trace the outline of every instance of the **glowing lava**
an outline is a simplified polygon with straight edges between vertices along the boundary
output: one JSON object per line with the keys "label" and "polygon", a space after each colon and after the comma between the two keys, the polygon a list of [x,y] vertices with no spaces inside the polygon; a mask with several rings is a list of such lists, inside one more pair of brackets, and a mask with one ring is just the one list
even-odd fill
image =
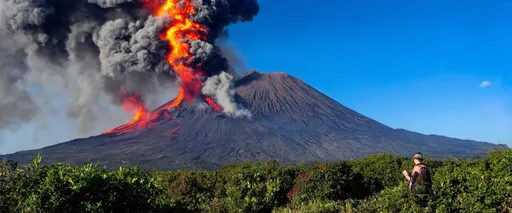
{"label": "glowing lava", "polygon": [[[104,133],[123,133],[143,128],[147,128],[155,124],[152,120],[157,119],[163,110],[169,110],[178,106],[183,101],[189,102],[197,97],[201,96],[201,88],[205,78],[202,71],[197,68],[198,66],[193,67],[190,63],[194,57],[190,50],[190,42],[197,40],[206,40],[208,32],[206,27],[190,20],[190,16],[196,13],[193,7],[191,0],[167,0],[161,5],[158,0],[146,0],[146,8],[152,8],[156,16],[162,16],[167,15],[173,20],[168,27],[160,36],[160,38],[167,41],[170,46],[171,51],[165,59],[172,67],[178,75],[180,82],[180,88],[178,96],[172,101],[157,110],[150,112],[146,109],[143,100],[141,103],[137,98],[127,100],[124,105],[126,110],[126,106],[134,111],[134,119],[128,123],[117,128],[108,131]],[[215,110],[220,112],[222,110],[220,106],[213,101],[210,97],[203,97],[208,104]]]}
{"label": "glowing lava", "polygon": [[122,133],[148,127],[149,123],[145,122],[138,122],[140,121],[144,121],[148,120],[150,113],[148,109],[146,108],[145,103],[141,96],[137,94],[131,94],[124,100],[123,107],[126,111],[131,111],[134,115],[134,119],[128,123],[117,128],[109,130],[103,134],[112,133]]}
{"label": "glowing lava", "polygon": [[202,72],[192,68],[189,63],[193,56],[190,52],[190,46],[189,42],[206,38],[207,29],[203,26],[190,20],[188,16],[195,14],[195,11],[190,0],[166,0],[164,4],[157,10],[156,15],[159,16],[167,15],[173,19],[172,24],[160,37],[168,42],[172,50],[166,58],[167,62],[173,67],[181,81],[180,86],[180,91],[177,98],[164,108],[170,109],[179,105],[182,100],[190,101],[197,96],[198,96],[201,89],[202,77]]}
{"label": "glowing lava", "polygon": [[134,116],[134,121],[137,121],[141,119],[146,119],[149,113],[149,112],[145,106],[145,104],[141,97],[138,95],[132,95],[124,102],[123,106],[125,110],[129,110],[134,111],[135,117]]}

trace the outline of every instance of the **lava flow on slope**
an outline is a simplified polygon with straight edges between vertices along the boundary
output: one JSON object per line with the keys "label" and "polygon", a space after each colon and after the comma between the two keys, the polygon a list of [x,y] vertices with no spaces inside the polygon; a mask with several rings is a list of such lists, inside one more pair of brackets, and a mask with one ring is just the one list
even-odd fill
{"label": "lava flow on slope", "polygon": [[168,116],[168,110],[178,107],[181,102],[189,102],[201,96],[214,110],[221,112],[222,108],[210,97],[204,97],[201,93],[201,87],[206,78],[200,67],[192,65],[191,61],[194,56],[190,51],[191,47],[190,42],[197,40],[206,40],[208,33],[207,27],[193,21],[189,17],[196,13],[191,0],[167,0],[162,4],[155,0],[146,0],[146,6],[158,17],[168,15],[172,20],[167,28],[160,36],[160,38],[166,40],[170,47],[171,51],[165,59],[171,66],[177,74],[180,81],[180,89],[177,97],[172,101],[157,109],[152,111],[148,111],[144,102],[136,93],[125,100],[123,105],[125,109],[133,112],[135,116],[133,120],[119,127],[107,131],[102,134],[120,134],[154,126],[160,116]]}

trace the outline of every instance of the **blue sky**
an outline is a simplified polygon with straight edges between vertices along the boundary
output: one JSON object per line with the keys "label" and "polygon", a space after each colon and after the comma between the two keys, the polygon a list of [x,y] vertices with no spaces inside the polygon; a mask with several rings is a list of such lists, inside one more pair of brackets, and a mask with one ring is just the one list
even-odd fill
{"label": "blue sky", "polygon": [[[252,22],[237,24],[230,27],[230,42],[236,46],[240,55],[245,61],[248,69],[257,69],[263,72],[282,71],[297,77],[344,105],[393,128],[402,128],[427,134],[437,134],[466,139],[472,139],[512,145],[512,0],[501,0],[483,1],[479,0],[423,1],[399,0],[388,1],[352,0],[312,1],[300,0],[259,0],[261,8],[259,15]],[[23,126],[18,132],[0,131],[0,154],[31,148],[37,148],[71,139],[73,135],[69,130],[72,124],[62,114],[55,119],[43,124]],[[487,81],[491,84],[481,88],[483,81]]]}
{"label": "blue sky", "polygon": [[[297,77],[346,106],[394,128],[403,128],[428,134],[438,134],[465,139],[472,139],[512,145],[512,0],[481,1],[477,0],[454,0],[450,1],[436,0],[423,1],[397,0],[392,1],[346,0],[321,1],[273,0],[260,0],[261,11],[253,22],[240,24],[230,27],[230,40],[237,48],[249,68],[265,72],[282,71]],[[480,87],[483,81],[491,82],[487,87]]]}

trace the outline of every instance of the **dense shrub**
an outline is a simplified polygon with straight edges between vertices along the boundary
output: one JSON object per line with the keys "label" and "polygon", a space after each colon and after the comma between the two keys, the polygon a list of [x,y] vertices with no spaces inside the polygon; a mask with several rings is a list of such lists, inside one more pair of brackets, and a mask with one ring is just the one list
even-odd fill
{"label": "dense shrub", "polygon": [[164,188],[167,192],[163,198],[159,199],[161,204],[166,204],[182,211],[193,212],[266,212],[270,211],[275,207],[279,206],[288,202],[287,193],[291,190],[296,173],[296,169],[292,167],[288,167],[280,166],[277,161],[246,163],[238,165],[226,165],[216,172],[209,171],[195,172],[182,171],[172,172],[158,172],[156,175]]}
{"label": "dense shrub", "polygon": [[226,196],[225,200],[227,208],[229,212],[253,212],[270,211],[275,207],[287,203],[287,194],[292,187],[294,178],[296,174],[296,170],[290,167],[280,167],[277,161],[269,161],[271,162],[245,163],[241,165],[233,165],[224,167],[221,171],[226,180],[224,185]]}
{"label": "dense shrub", "polygon": [[410,170],[413,164],[411,159],[384,154],[376,155],[363,159],[326,163],[316,163],[312,165],[282,166],[276,161],[250,163],[227,165],[216,171],[179,171],[149,172],[135,168],[120,168],[114,171],[103,169],[96,165],[89,164],[81,167],[65,164],[57,164],[40,167],[41,157],[36,158],[33,164],[18,166],[15,162],[3,161],[0,165],[0,212],[223,212],[316,212],[320,213],[335,212],[440,212],[512,212],[512,149],[505,150],[495,150],[485,158],[467,160],[451,159],[441,161],[429,160],[425,163],[431,167],[433,174],[433,186],[435,198],[429,204],[428,208],[422,209],[413,201],[412,195],[400,172],[405,169]]}
{"label": "dense shrub", "polygon": [[297,178],[291,192],[288,194],[294,203],[302,203],[311,200],[327,200],[340,201],[351,198],[362,198],[369,193],[368,186],[364,181],[364,177],[358,173],[354,173],[349,165],[343,162],[334,162],[330,163],[320,163],[316,164],[311,168],[307,168],[303,169]]}
{"label": "dense shrub", "polygon": [[367,157],[367,158],[352,160],[348,162],[350,164],[354,171],[360,173],[364,176],[365,180],[369,185],[371,192],[377,192],[387,187],[393,187],[398,185],[403,179],[401,175],[397,175],[397,171],[401,171],[405,169],[410,170],[414,164],[408,159],[393,156],[392,154],[387,153],[385,154],[379,154]]}
{"label": "dense shrub", "polygon": [[445,212],[495,212],[503,210],[502,204],[512,197],[512,151],[510,149],[503,151],[493,151],[486,159],[468,160],[463,160],[451,159],[445,162],[442,167],[437,168],[434,178],[434,191],[438,199],[434,204],[436,209]]}
{"label": "dense shrub", "polygon": [[12,212],[14,211],[13,207],[17,204],[16,196],[13,196],[16,191],[16,183],[13,179],[11,174],[15,172],[17,165],[15,162],[9,161],[2,161],[0,164],[0,212]]}
{"label": "dense shrub", "polygon": [[389,212],[414,213],[418,213],[426,211],[421,209],[413,200],[412,194],[408,188],[406,183],[402,183],[397,186],[384,189],[376,195],[361,201],[355,205],[355,212]]}
{"label": "dense shrub", "polygon": [[62,164],[40,167],[41,160],[40,156],[35,159],[33,164],[20,168],[6,168],[5,163],[0,170],[2,174],[0,185],[2,193],[2,204],[0,211],[5,212],[111,212],[115,211],[130,212],[137,212],[146,211],[154,206],[154,199],[159,193],[155,180],[145,172],[136,168],[122,168],[114,172],[89,164],[82,167],[78,167]]}
{"label": "dense shrub", "polygon": [[208,171],[200,172],[179,171],[175,172],[159,172],[155,174],[161,186],[166,192],[158,199],[158,203],[162,206],[167,206],[181,211],[200,212],[207,212],[211,210],[215,212],[218,208],[218,204],[219,200],[216,200],[221,192],[222,188],[218,189],[223,185],[222,181],[217,173]]}
{"label": "dense shrub", "polygon": [[303,203],[289,207],[283,207],[275,208],[271,213],[301,213],[305,212],[310,213],[353,213],[353,211],[350,202],[335,201],[329,200],[310,200]]}

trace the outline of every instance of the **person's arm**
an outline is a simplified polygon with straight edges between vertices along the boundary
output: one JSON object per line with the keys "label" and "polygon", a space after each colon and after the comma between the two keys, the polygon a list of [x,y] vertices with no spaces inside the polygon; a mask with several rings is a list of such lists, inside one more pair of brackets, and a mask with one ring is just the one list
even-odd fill
{"label": "person's arm", "polygon": [[414,183],[417,179],[419,175],[419,173],[415,171],[410,179],[411,179],[410,182]]}
{"label": "person's arm", "polygon": [[411,172],[412,176],[406,171],[404,169],[403,173],[404,177],[409,183],[409,188],[411,187],[413,182],[417,179],[418,175],[418,172],[416,167],[414,167]]}
{"label": "person's arm", "polygon": [[402,174],[403,174],[404,178],[408,181],[410,181],[410,175],[409,174],[405,169]]}

